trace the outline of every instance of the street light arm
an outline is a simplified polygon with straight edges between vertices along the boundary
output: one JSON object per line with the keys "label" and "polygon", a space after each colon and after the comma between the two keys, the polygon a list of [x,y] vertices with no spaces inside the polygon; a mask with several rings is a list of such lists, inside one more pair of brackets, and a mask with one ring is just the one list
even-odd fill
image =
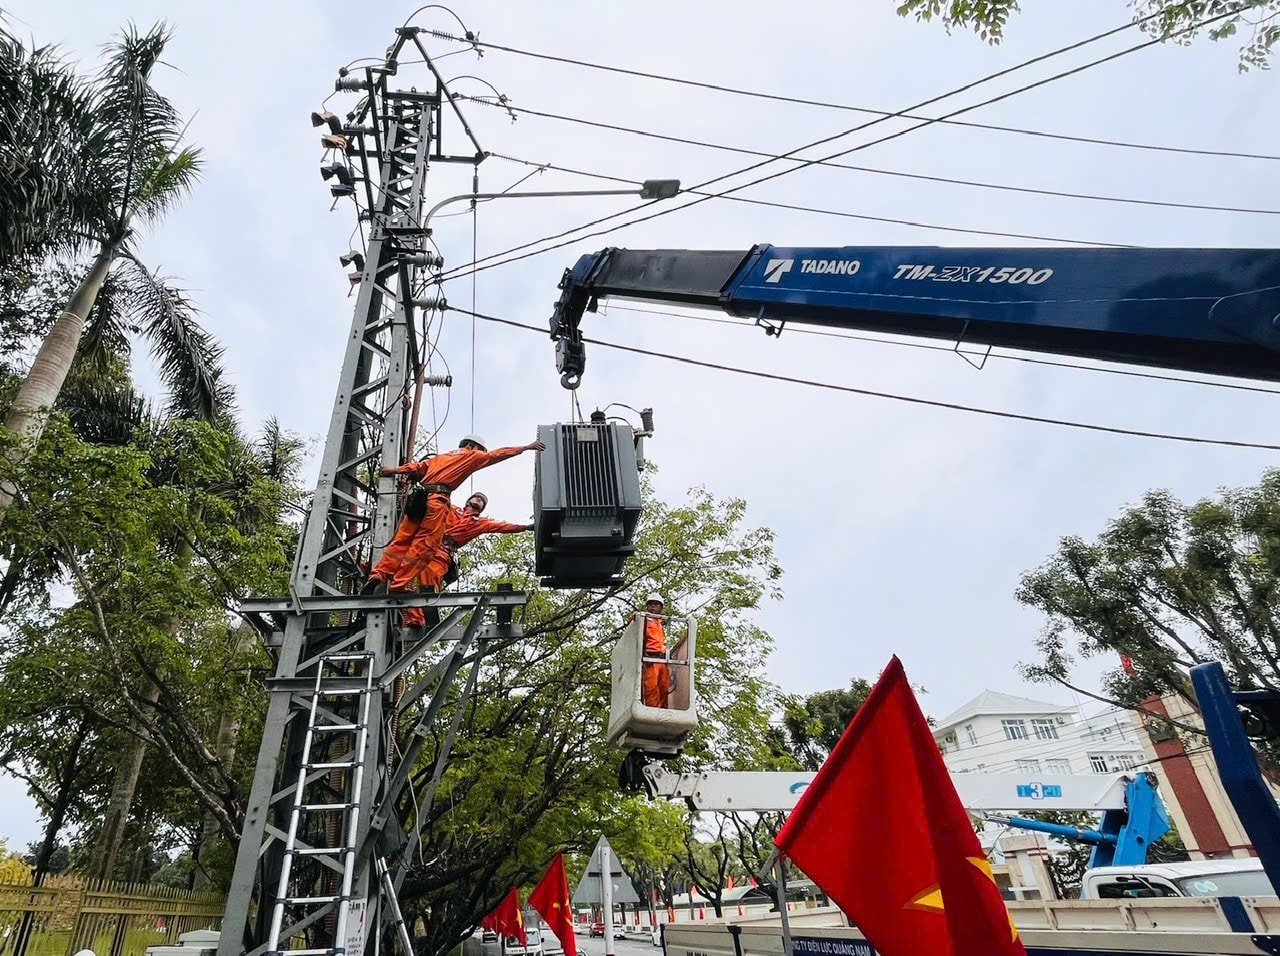
{"label": "street light arm", "polygon": [[423,229],[429,232],[430,221],[438,211],[447,206],[458,202],[513,198],[558,198],[604,196],[639,196],[646,199],[668,199],[678,194],[680,187],[680,180],[647,180],[638,188],[619,190],[542,191],[468,193],[455,195],[442,200],[436,204],[429,210],[422,223]]}

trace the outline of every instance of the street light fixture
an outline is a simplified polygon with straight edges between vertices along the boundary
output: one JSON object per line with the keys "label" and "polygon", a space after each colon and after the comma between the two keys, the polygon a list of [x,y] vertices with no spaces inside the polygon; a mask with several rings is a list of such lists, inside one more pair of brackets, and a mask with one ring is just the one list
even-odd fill
{"label": "street light fixture", "polygon": [[342,124],[338,116],[332,112],[324,111],[313,111],[310,116],[313,127],[318,127],[322,125],[327,125],[331,134],[342,134]]}
{"label": "street light fixture", "polygon": [[347,185],[351,185],[354,179],[351,169],[343,163],[334,163],[319,167],[323,179],[327,181],[336,175],[340,184]]}

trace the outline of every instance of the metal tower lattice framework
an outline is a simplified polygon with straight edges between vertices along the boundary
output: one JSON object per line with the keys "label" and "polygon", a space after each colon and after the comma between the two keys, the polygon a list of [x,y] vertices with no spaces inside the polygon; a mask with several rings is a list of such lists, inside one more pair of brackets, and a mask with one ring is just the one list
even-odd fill
{"label": "metal tower lattice framework", "polygon": [[[378,467],[405,461],[410,397],[425,352],[415,327],[415,310],[439,306],[421,296],[431,270],[440,267],[421,225],[427,170],[431,162],[478,163],[484,155],[412,27],[400,28],[383,64],[337,80],[336,90],[364,93],[361,103],[326,140],[347,167],[364,202],[370,233],[314,499],[302,527],[287,598],[245,601],[241,611],[257,622],[275,662],[270,699],[219,943],[218,956],[260,956],[269,949],[320,954],[344,954],[348,939],[338,937],[350,907],[404,881],[405,864],[385,865],[384,855],[416,846],[420,835],[403,809],[410,768],[420,753],[426,725],[438,718],[449,687],[465,664],[470,664],[469,694],[485,644],[492,638],[519,636],[510,612],[525,599],[517,592],[381,596],[358,594],[365,562],[375,561],[397,526],[395,479],[377,477]],[[391,90],[398,53],[413,42],[434,78],[434,91]],[[394,611],[414,606],[443,608],[443,619],[422,638],[394,633]],[[440,135],[447,108],[476,150],[470,155],[445,155]],[[361,684],[371,673],[374,692],[343,696],[357,674],[344,674],[344,661],[359,662]],[[396,762],[395,725],[416,718],[411,747]],[[438,753],[434,786],[448,757],[448,744]],[[377,913],[373,925],[399,917],[386,908]],[[424,675],[413,667],[431,656],[437,660]],[[363,754],[351,753],[352,740],[365,742]],[[364,726],[368,733],[341,733]]]}

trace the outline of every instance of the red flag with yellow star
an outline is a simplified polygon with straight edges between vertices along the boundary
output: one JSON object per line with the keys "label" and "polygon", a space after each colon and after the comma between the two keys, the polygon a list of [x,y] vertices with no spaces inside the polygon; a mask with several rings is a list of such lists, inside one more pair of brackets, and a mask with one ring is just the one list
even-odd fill
{"label": "red flag with yellow star", "polygon": [[561,853],[557,853],[541,880],[529,896],[528,903],[542,915],[551,931],[561,943],[566,956],[577,956],[576,943],[568,884]]}
{"label": "red flag with yellow star", "polygon": [[775,845],[838,904],[881,956],[1026,956],[968,816],[955,789],[936,742],[912,692],[899,659],[895,656],[803,795],[776,839]]}
{"label": "red flag with yellow star", "polygon": [[527,945],[517,887],[512,886],[508,893],[492,912],[482,921],[482,925],[490,925],[499,936],[519,938],[522,947]]}

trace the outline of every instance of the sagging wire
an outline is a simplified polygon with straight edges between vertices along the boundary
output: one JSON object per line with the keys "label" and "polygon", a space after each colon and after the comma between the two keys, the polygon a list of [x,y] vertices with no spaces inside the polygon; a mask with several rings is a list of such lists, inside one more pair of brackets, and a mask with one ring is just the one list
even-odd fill
{"label": "sagging wire", "polygon": [[[591,338],[584,337],[583,341],[606,348],[674,362],[694,367],[737,374],[777,382],[800,385],[844,393],[890,400],[903,403],[1038,424],[1044,424],[1116,435],[1237,448],[1280,451],[1280,444],[1213,438],[1182,434],[1158,432],[1041,416],[893,393],[745,368]],[[477,318],[545,335],[545,329],[525,323],[490,315],[479,314]],[[456,306],[446,306],[450,311],[467,312]]]}

